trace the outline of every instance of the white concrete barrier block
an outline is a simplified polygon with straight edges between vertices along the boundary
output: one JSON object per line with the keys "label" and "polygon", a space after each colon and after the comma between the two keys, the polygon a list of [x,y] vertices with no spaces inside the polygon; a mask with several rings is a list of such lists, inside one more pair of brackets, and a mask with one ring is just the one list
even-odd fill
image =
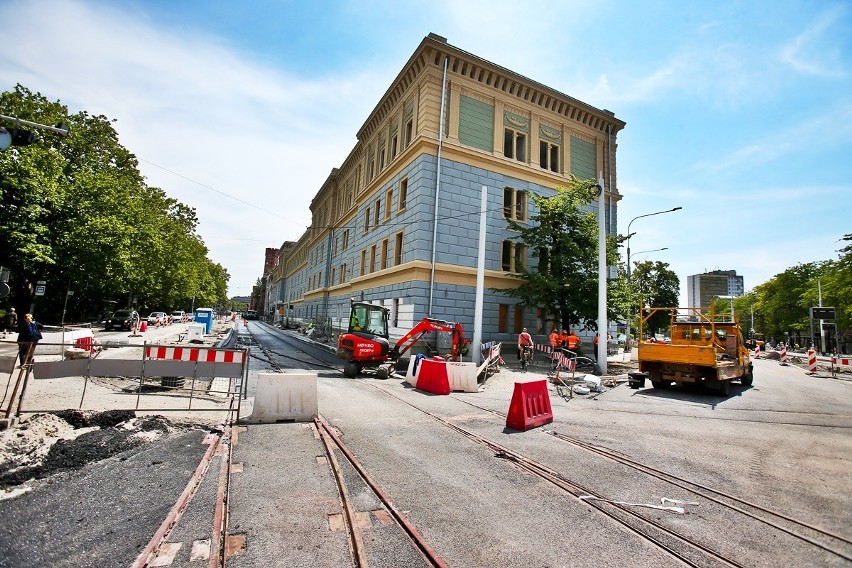
{"label": "white concrete barrier block", "polygon": [[317,373],[306,371],[287,373],[258,373],[256,394],[252,414],[246,419],[250,422],[259,422],[272,423],[282,421],[311,421],[318,413]]}
{"label": "white concrete barrier block", "polygon": [[192,341],[194,340],[203,341],[204,333],[206,328],[204,324],[189,324],[188,326],[187,341]]}
{"label": "white concrete barrier block", "polygon": [[410,358],[408,367],[405,378],[405,382],[416,388],[417,378],[414,368],[416,357],[412,356]]}
{"label": "white concrete barrier block", "polygon": [[450,361],[446,363],[447,367],[447,374],[451,391],[475,392],[479,392],[479,386],[477,380],[478,370],[474,362],[454,362]]}

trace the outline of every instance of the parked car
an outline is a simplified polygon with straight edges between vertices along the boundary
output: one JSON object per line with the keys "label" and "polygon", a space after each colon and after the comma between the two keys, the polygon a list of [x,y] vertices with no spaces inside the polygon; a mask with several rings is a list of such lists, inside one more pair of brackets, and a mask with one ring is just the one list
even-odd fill
{"label": "parked car", "polygon": [[170,323],[168,314],[164,312],[153,312],[147,317],[148,325],[165,325]]}
{"label": "parked car", "polygon": [[112,315],[112,316],[105,321],[104,326],[105,331],[116,330],[125,330],[129,331],[132,329],[131,310],[117,310]]}
{"label": "parked car", "polygon": [[187,315],[184,311],[180,310],[176,310],[171,313],[171,316],[174,322],[181,323],[187,321]]}

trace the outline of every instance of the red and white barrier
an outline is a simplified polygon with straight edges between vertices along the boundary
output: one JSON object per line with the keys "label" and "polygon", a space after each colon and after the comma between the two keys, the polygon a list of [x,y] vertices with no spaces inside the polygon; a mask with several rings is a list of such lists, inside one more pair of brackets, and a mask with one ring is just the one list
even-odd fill
{"label": "red and white barrier", "polygon": [[808,365],[809,373],[814,375],[817,371],[817,362],[816,351],[811,348],[808,352]]}
{"label": "red and white barrier", "polygon": [[146,357],[150,359],[173,360],[197,362],[236,363],[241,365],[244,360],[244,352],[205,348],[169,347],[146,347]]}
{"label": "red and white barrier", "polygon": [[848,358],[841,358],[833,357],[832,360],[832,365],[847,366],[852,366],[852,359]]}
{"label": "red and white barrier", "polygon": [[759,359],[760,357],[760,346],[756,346],[754,350],[754,353],[753,358],[755,359]]}
{"label": "red and white barrier", "polygon": [[787,361],[787,352],[786,345],[782,343],[781,350],[780,361],[780,365],[785,366],[788,364]]}

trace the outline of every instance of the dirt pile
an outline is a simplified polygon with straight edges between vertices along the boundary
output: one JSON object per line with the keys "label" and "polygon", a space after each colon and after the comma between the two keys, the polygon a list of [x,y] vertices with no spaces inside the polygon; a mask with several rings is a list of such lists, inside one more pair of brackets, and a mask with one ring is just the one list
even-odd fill
{"label": "dirt pile", "polygon": [[88,412],[76,410],[68,410],[55,413],[31,415],[0,434],[0,499],[11,497],[27,489],[18,487],[31,480],[46,478],[57,472],[77,469],[89,463],[99,461],[163,438],[172,433],[200,427],[196,424],[174,423],[161,416],[148,416],[137,418],[133,411]]}

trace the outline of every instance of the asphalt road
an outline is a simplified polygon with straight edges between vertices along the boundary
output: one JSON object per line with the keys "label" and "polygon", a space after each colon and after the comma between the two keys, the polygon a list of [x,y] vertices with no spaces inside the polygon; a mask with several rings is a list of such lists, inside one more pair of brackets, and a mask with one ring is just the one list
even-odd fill
{"label": "asphalt road", "polygon": [[[743,566],[850,566],[850,561],[741,516],[709,500],[555,438],[552,433],[563,434],[804,520],[852,540],[852,497],[849,493],[852,415],[851,381],[809,376],[799,369],[764,360],[756,360],[754,386],[733,385],[728,398],[684,390],[629,389],[625,383],[597,394],[563,399],[549,386],[554,422],[522,433],[506,428],[505,420],[516,381],[543,379],[542,374],[516,372],[510,363],[478,392],[436,396],[413,389],[397,378],[350,380],[330,368],[318,372],[319,411],[379,484],[449,566],[680,566],[684,564],[582,501],[524,472],[510,461],[460,435],[435,417],[537,460],[565,478],[608,499],[643,505],[660,504],[661,497],[699,502],[683,515],[641,508],[662,523],[729,555]],[[24,496],[0,504],[6,529],[0,548],[0,566],[126,566],[141,542],[150,538],[154,518],[173,504],[176,487],[186,485],[191,462],[204,452],[198,441],[186,438],[157,450],[157,457],[125,455],[85,467],[80,473],[45,483]],[[234,439],[227,530],[239,542],[227,566],[352,566],[344,532],[332,530],[331,518],[340,512],[340,499],[316,431],[304,423],[256,424],[241,424]],[[304,367],[331,354],[319,348],[307,355],[299,350],[302,339],[252,321],[239,335],[252,345],[248,400],[243,402],[243,416],[250,415],[257,372]],[[369,519],[364,532],[372,566],[417,566],[418,559],[393,528],[383,523],[375,497],[347,470],[347,483],[360,511]],[[169,565],[189,567],[207,565],[190,553],[211,534],[217,465],[212,463],[201,489],[168,541],[174,553]],[[27,526],[60,537],[48,540],[67,554],[39,550]],[[78,535],[102,534],[105,544],[97,547]],[[840,545],[848,557],[852,547]],[[255,341],[267,343],[266,352]]]}

